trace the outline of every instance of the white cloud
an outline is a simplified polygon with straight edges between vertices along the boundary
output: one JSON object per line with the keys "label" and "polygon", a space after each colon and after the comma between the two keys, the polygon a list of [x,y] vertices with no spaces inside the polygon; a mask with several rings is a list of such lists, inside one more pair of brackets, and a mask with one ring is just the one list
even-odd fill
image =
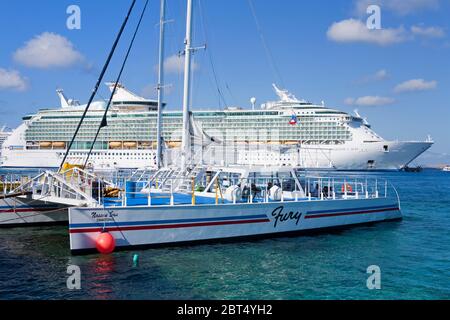
{"label": "white cloud", "polygon": [[435,38],[441,38],[445,37],[445,30],[439,27],[432,27],[416,26],[412,26],[411,28],[411,32],[412,34],[424,37]]}
{"label": "white cloud", "polygon": [[398,93],[407,92],[411,92],[422,91],[431,90],[436,88],[438,84],[437,81],[428,81],[428,82],[423,79],[413,79],[402,83],[398,85],[394,88],[394,92]]}
{"label": "white cloud", "polygon": [[355,10],[358,15],[365,15],[368,5],[379,5],[383,11],[384,9],[395,13],[399,15],[407,15],[415,13],[420,11],[427,10],[435,10],[439,8],[440,0],[355,0]]}
{"label": "white cloud", "polygon": [[[171,56],[165,59],[164,64],[164,69],[166,73],[175,73],[175,74],[184,72],[185,59],[184,56],[174,55]],[[198,69],[198,65],[194,62],[192,62],[192,70],[194,71]]]}
{"label": "white cloud", "polygon": [[372,74],[368,75],[359,80],[358,83],[364,84],[367,83],[372,82],[381,81],[385,80],[389,78],[389,74],[387,70],[383,69],[382,69]]}
{"label": "white cloud", "polygon": [[360,97],[356,99],[352,98],[348,98],[344,101],[347,105],[358,106],[382,106],[391,104],[395,102],[395,100],[391,98],[387,97],[373,96],[363,96],[365,97]]}
{"label": "white cloud", "polygon": [[378,30],[371,30],[367,28],[366,24],[365,24],[359,20],[353,19],[349,19],[338,22],[334,22],[327,32],[328,39],[338,42],[348,43],[353,42],[362,42],[375,44],[384,46],[405,41],[407,39],[405,31],[402,27],[395,29],[390,28]]}
{"label": "white cloud", "polygon": [[44,32],[25,43],[23,47],[18,49],[14,54],[15,61],[29,67],[40,68],[63,67],[69,67],[83,60],[82,54],[77,51],[72,43],[66,38],[57,34],[48,32]]}
{"label": "white cloud", "polygon": [[355,104],[355,99],[353,98],[346,98],[344,101],[344,102],[346,105],[350,105],[350,106]]}
{"label": "white cloud", "polygon": [[1,68],[0,69],[0,90],[8,90],[25,91],[28,87],[28,82],[26,78],[22,77],[18,71],[14,70],[8,70]]}
{"label": "white cloud", "polygon": [[388,73],[385,69],[384,69],[377,71],[372,77],[373,79],[378,81],[383,80],[387,78],[388,78],[389,74]]}

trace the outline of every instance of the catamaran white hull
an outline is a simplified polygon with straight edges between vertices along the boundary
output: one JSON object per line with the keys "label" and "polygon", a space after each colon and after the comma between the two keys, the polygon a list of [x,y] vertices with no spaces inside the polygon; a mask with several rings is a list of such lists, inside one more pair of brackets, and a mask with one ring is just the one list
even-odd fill
{"label": "catamaran white hull", "polygon": [[67,223],[68,219],[68,210],[66,206],[63,206],[29,199],[20,197],[16,197],[14,198],[0,199],[0,228],[5,227],[19,227],[39,225],[49,225],[54,224]]}
{"label": "catamaran white hull", "polygon": [[80,253],[95,250],[97,238],[102,231],[108,231],[116,239],[116,248],[175,245],[215,240],[251,237],[267,237],[284,235],[295,233],[362,224],[402,219],[399,204],[396,200],[381,198],[353,200],[307,201],[227,205],[169,206],[121,208],[104,209],[100,208],[69,208],[70,246],[72,253]]}

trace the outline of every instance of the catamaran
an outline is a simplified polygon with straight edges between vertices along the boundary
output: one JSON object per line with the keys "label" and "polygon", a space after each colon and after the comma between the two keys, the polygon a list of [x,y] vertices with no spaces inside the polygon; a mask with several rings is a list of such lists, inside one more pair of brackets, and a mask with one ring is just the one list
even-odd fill
{"label": "catamaran", "polygon": [[[325,229],[401,219],[400,201],[396,190],[386,182],[382,183],[378,179],[368,180],[309,177],[289,166],[212,166],[196,160],[192,150],[195,137],[189,110],[190,79],[192,46],[192,0],[187,0],[187,20],[185,48],[185,72],[181,138],[182,140],[180,161],[176,165],[162,166],[151,178],[127,182],[125,190],[114,197],[91,198],[91,206],[69,208],[70,249],[74,254],[98,250],[103,253],[109,253],[116,249],[198,243],[210,241],[235,240],[245,238],[282,236]],[[163,9],[161,21],[165,21]],[[166,1],[162,0],[162,9]]]}
{"label": "catamaran", "polygon": [[301,176],[292,168],[269,167],[253,168],[233,167],[219,168],[196,167],[191,176],[173,174],[176,170],[165,169],[158,172],[154,179],[134,185],[123,193],[120,198],[104,198],[94,206],[88,207],[69,208],[70,249],[75,254],[97,251],[100,238],[106,234],[113,239],[114,247],[110,250],[137,247],[155,247],[191,244],[215,241],[234,241],[249,238],[262,238],[293,235],[385,221],[394,221],[402,218],[399,198],[393,187],[376,179],[366,180]]}

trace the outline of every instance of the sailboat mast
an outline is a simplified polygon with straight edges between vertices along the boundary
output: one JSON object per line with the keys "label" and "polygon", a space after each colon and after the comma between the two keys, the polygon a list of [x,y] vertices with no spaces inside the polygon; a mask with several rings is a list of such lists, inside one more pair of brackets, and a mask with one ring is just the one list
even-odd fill
{"label": "sailboat mast", "polygon": [[156,163],[158,169],[162,167],[162,113],[163,109],[164,89],[164,61],[165,41],[164,37],[165,31],[165,20],[166,4],[166,0],[161,0],[160,19],[160,28],[159,51],[159,58],[158,81],[157,89],[158,91],[158,103],[157,126],[157,154]]}
{"label": "sailboat mast", "polygon": [[183,106],[183,126],[181,167],[182,170],[185,170],[190,160],[190,145],[189,122],[189,114],[190,92],[191,70],[192,49],[191,45],[192,35],[192,24],[193,4],[193,0],[187,0],[187,19],[186,24],[185,55],[184,85]]}

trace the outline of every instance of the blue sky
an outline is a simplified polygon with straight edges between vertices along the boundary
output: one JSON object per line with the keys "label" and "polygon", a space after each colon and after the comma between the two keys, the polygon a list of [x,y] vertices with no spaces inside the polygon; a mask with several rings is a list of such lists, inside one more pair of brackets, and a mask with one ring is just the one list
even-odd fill
{"label": "blue sky", "polygon": [[[255,23],[248,0],[195,0],[195,20],[194,43],[199,46],[207,43],[208,50],[196,52],[192,103],[195,109],[224,107],[224,103],[218,96],[211,64],[212,60],[226,104],[250,107],[249,99],[254,96],[261,103],[275,98],[271,86],[274,81],[285,87],[299,97],[316,102],[325,101],[328,106],[348,111],[356,109],[368,119],[378,133],[386,139],[423,140],[430,133],[436,142],[431,154],[450,154],[449,124],[450,116],[450,25],[450,0],[352,0],[344,1],[252,0],[264,36],[276,63],[281,79],[273,72]],[[59,102],[54,91],[58,87],[63,88],[68,96],[86,102],[130,3],[128,0],[73,0],[3,1],[0,15],[0,106],[1,122],[11,127],[17,126],[24,114],[35,112],[40,108],[57,107]],[[158,33],[159,0],[150,0],[150,5],[122,81],[129,89],[149,97],[155,97]],[[168,19],[174,20],[167,26],[167,83],[171,85],[166,99],[171,109],[180,109],[182,87],[180,65],[174,55],[183,48],[185,17],[185,0],[168,0]],[[144,1],[138,0],[137,7],[105,80],[111,80],[115,78],[140,10]],[[365,26],[368,15],[364,12],[368,4],[380,4],[382,30],[369,31]],[[81,7],[81,30],[67,30],[67,7],[72,4]],[[57,48],[58,54],[41,52],[43,42]],[[101,89],[99,98],[108,97],[106,87]]]}

